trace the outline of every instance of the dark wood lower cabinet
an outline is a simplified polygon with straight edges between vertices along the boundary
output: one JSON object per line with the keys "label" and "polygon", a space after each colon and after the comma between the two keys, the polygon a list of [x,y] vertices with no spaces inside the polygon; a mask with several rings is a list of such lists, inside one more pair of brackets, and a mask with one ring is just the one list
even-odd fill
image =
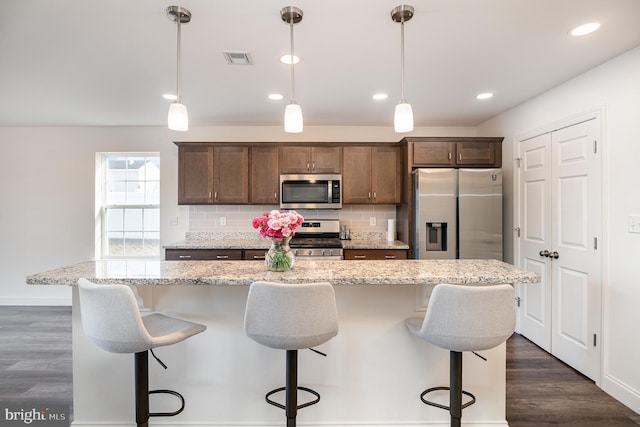
{"label": "dark wood lower cabinet", "polygon": [[165,260],[181,260],[185,261],[192,260],[205,260],[212,261],[239,260],[243,259],[243,250],[223,250],[201,249],[165,249]]}
{"label": "dark wood lower cabinet", "polygon": [[346,260],[387,260],[408,259],[408,250],[396,249],[345,249],[343,253],[343,258]]}

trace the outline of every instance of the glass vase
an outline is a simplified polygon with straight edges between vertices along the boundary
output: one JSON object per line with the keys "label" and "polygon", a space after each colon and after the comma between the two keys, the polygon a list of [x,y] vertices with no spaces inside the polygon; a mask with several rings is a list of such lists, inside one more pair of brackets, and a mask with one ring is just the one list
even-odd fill
{"label": "glass vase", "polygon": [[265,257],[265,261],[269,270],[280,272],[287,271],[293,267],[295,260],[293,253],[288,244],[288,240],[280,242],[273,242]]}

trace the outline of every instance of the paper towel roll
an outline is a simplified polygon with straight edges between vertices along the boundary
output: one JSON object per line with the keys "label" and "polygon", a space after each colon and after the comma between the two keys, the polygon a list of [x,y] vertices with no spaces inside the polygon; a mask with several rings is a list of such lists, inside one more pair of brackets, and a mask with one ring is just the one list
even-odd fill
{"label": "paper towel roll", "polygon": [[396,233],[395,219],[388,219],[387,242],[391,242],[395,241]]}

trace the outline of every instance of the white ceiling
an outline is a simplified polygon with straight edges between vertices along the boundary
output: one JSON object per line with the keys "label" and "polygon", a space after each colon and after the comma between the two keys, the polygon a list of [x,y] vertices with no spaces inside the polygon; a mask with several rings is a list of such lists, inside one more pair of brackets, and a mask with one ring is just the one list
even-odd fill
{"label": "white ceiling", "polygon": [[[294,27],[296,53],[303,59],[296,67],[296,100],[302,107],[306,125],[392,125],[393,110],[400,97],[400,24],[391,21],[390,12],[401,0],[302,0],[292,3],[281,0],[167,0],[163,3],[156,0],[0,0],[0,80],[2,87],[0,126],[126,126],[165,125],[169,102],[160,95],[175,92],[176,25],[166,17],[166,7],[175,3],[192,11],[192,21],[182,26],[182,97],[189,110],[191,125],[280,125],[290,94],[290,71],[278,58],[289,51],[289,26],[280,19],[280,8],[294,4],[304,10],[304,19]],[[640,44],[640,0],[407,0],[417,13],[405,26],[406,66],[406,97],[413,107],[416,126],[474,126],[601,63]],[[248,66],[226,64],[221,51],[249,51],[255,64]],[[593,21],[602,23],[600,31],[581,38],[569,37],[567,31],[576,25]],[[476,93],[494,91],[495,97],[487,101],[475,100]],[[274,91],[286,95],[283,101],[271,101],[266,96]],[[372,101],[373,93],[388,92],[386,101]]]}

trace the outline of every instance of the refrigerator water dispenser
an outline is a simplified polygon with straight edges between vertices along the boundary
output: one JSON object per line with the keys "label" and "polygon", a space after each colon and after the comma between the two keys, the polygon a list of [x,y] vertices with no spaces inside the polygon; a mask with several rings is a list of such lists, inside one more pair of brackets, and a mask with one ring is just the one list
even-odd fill
{"label": "refrigerator water dispenser", "polygon": [[447,222],[427,222],[426,225],[426,251],[447,251]]}

